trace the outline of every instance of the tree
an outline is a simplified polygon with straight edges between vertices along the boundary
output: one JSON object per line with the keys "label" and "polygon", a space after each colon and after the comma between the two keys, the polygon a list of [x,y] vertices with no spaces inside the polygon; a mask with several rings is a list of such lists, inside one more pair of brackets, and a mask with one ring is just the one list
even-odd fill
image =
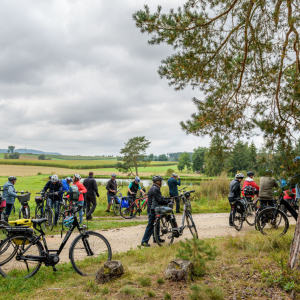
{"label": "tree", "polygon": [[256,170],[257,168],[257,149],[253,141],[252,141],[249,147],[249,169],[252,170]]}
{"label": "tree", "polygon": [[9,160],[10,159],[19,159],[20,155],[18,152],[14,152],[8,155]]}
{"label": "tree", "polygon": [[5,153],[4,155],[4,159],[8,159],[9,158],[8,155],[9,157],[8,153]]}
{"label": "tree", "polygon": [[179,160],[178,166],[182,167],[183,165],[183,169],[185,166],[187,170],[187,174],[191,167],[191,157],[189,153],[188,152],[184,152],[180,155]]}
{"label": "tree", "polygon": [[145,136],[140,136],[129,139],[128,141],[120,151],[120,154],[123,155],[122,163],[120,162],[117,163],[116,168],[120,171],[124,173],[126,173],[134,175],[133,170],[135,170],[135,175],[138,176],[138,164],[141,166],[146,166],[150,163],[150,159],[145,161],[146,154],[146,150],[149,146],[151,142],[146,139]]}
{"label": "tree", "polygon": [[167,158],[166,154],[163,154],[159,155],[157,160],[160,161],[168,161],[168,156]]}
{"label": "tree", "polygon": [[177,169],[181,172],[182,172],[185,166],[182,162],[179,162],[177,165]]}
{"label": "tree", "polygon": [[14,153],[15,146],[8,146],[8,153]]}
{"label": "tree", "polygon": [[240,140],[235,143],[230,156],[230,160],[231,172],[235,173],[236,175],[237,171],[245,170],[247,171],[249,165],[249,161],[248,146],[245,142],[245,144],[241,141]]}
{"label": "tree", "polygon": [[205,154],[207,150],[207,148],[203,147],[199,147],[193,150],[192,159],[193,167],[193,171],[199,172],[203,172],[204,171],[205,159]]}
{"label": "tree", "polygon": [[44,154],[40,154],[38,157],[38,160],[46,160],[46,158]]}

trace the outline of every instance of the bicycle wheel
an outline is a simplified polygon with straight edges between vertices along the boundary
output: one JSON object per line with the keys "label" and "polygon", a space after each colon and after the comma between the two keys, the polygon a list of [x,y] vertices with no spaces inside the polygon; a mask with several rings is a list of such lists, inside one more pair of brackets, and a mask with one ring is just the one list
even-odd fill
{"label": "bicycle wheel", "polygon": [[121,207],[120,209],[120,213],[123,218],[127,219],[131,219],[135,217],[137,213],[137,206],[135,202],[134,202],[127,208]]}
{"label": "bicycle wheel", "polygon": [[119,215],[120,213],[120,203],[117,202],[119,202],[118,199],[113,199],[112,206],[113,210],[115,214],[115,215]]}
{"label": "bicycle wheel", "polygon": [[246,222],[249,224],[247,225],[253,226],[255,223],[256,206],[254,203],[253,203],[248,203],[246,213],[246,218],[245,216]]}
{"label": "bicycle wheel", "polygon": [[174,239],[174,234],[172,230],[173,226],[172,222],[171,221],[171,215],[162,215],[162,216],[158,218],[155,225],[154,226],[154,238],[156,242],[159,246],[162,246],[164,244],[159,241],[162,239],[166,240],[168,245],[170,245],[173,243]]}
{"label": "bicycle wheel", "polygon": [[42,211],[42,207],[39,205],[37,205],[35,211],[35,219],[39,219],[43,217]]}
{"label": "bicycle wheel", "polygon": [[65,218],[65,210],[63,205],[61,205],[60,208],[58,222],[58,224],[62,225]]}
{"label": "bicycle wheel", "polygon": [[[0,229],[0,245],[5,239],[6,237],[7,239],[7,233],[5,229]],[[0,220],[0,226],[4,225],[3,226],[9,227],[9,224],[6,222],[2,220]],[[0,256],[2,254],[1,250],[0,252]]]}
{"label": "bicycle wheel", "polygon": [[244,221],[243,216],[242,214],[236,211],[234,211],[233,214],[233,224],[236,230],[239,231],[242,229],[243,221]]}
{"label": "bicycle wheel", "polygon": [[29,205],[26,207],[25,208],[22,204],[19,211],[19,219],[30,219],[30,209]]}
{"label": "bicycle wheel", "polygon": [[198,235],[196,227],[192,218],[192,215],[191,214],[187,214],[186,217],[187,224],[190,231],[193,237],[198,238]]}
{"label": "bicycle wheel", "polygon": [[54,224],[53,219],[54,221],[54,215],[53,211],[50,207],[46,207],[45,212],[45,216],[43,217],[47,218],[47,221],[43,223],[43,224],[45,231],[52,231]]}
{"label": "bicycle wheel", "polygon": [[100,234],[92,231],[86,231],[85,235],[81,234],[76,237],[73,242],[70,248],[69,255],[72,265],[76,272],[83,276],[94,276],[99,269],[100,264],[106,261],[111,261],[112,253],[110,245],[106,238]]}
{"label": "bicycle wheel", "polygon": [[257,226],[261,233],[265,235],[272,236],[277,236],[284,235],[287,231],[289,227],[289,222],[287,216],[281,210],[274,208],[266,208],[259,213],[257,217]]}
{"label": "bicycle wheel", "polygon": [[[5,277],[18,278],[27,278],[32,276],[37,273],[37,272],[41,266],[41,262],[39,261],[30,260],[29,256],[42,256],[43,247],[40,242],[34,243],[36,244],[31,244],[31,237],[26,237],[23,235],[14,235],[16,236],[11,236],[4,240],[0,245],[0,253],[2,248],[7,248],[6,251],[1,254],[0,263],[0,274]],[[26,250],[23,254],[24,248]]]}

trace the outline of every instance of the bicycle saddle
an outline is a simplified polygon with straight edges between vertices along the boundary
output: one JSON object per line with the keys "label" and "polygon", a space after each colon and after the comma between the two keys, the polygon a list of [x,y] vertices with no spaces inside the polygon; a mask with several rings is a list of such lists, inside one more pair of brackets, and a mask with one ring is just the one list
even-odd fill
{"label": "bicycle saddle", "polygon": [[49,220],[46,218],[42,218],[40,219],[31,219],[31,222],[35,224],[41,224]]}

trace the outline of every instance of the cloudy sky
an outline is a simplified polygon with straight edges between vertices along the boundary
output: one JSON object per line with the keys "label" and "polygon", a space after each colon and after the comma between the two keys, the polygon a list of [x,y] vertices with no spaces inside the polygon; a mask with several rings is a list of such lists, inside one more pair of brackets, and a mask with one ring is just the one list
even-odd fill
{"label": "cloudy sky", "polygon": [[172,53],[172,48],[166,45],[152,46],[147,45],[148,35],[140,33],[132,19],[132,14],[147,4],[153,9],[160,3],[166,13],[171,7],[182,5],[183,0],[127,0],[109,1],[91,0],[87,1],[65,0],[49,1],[51,0],[28,1],[2,0],[0,4],[0,142],[0,148],[5,148],[10,144],[21,147],[68,154],[95,155],[117,155],[120,149],[129,138],[143,135],[152,142],[148,152],[156,154],[181,151],[189,151],[198,146],[208,146],[210,140],[187,135],[181,130],[179,122],[188,119],[195,109],[191,101],[192,96],[199,97],[199,91],[189,89],[178,92],[168,86],[168,82],[159,78],[157,69],[162,59]]}

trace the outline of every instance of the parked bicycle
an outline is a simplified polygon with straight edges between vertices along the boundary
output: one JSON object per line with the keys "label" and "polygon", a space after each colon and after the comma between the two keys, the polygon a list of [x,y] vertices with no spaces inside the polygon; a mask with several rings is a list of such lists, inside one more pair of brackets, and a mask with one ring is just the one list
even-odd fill
{"label": "parked bicycle", "polygon": [[117,192],[115,196],[113,197],[112,202],[112,207],[115,214],[115,215],[119,215],[120,214],[120,210],[121,202],[123,197],[122,196],[121,190],[123,189],[123,186],[121,185],[117,187]]}
{"label": "parked bicycle", "polygon": [[[191,208],[190,195],[196,190],[185,191],[186,188],[181,189],[181,193],[179,197],[183,204],[182,224],[178,227],[173,209],[173,201],[167,206],[160,206],[155,209],[156,217],[154,223],[154,237],[159,246],[164,245],[159,241],[165,237],[168,241],[169,239],[168,245],[172,244],[175,238],[179,238],[183,233],[184,229],[188,228],[192,236],[198,238],[198,235],[196,227],[192,217]],[[186,220],[187,225],[184,224]]]}
{"label": "parked bicycle", "polygon": [[141,214],[143,210],[147,210],[148,194],[143,197],[134,199],[136,194],[132,194],[133,198],[129,196],[125,198],[123,198],[120,207],[120,213],[122,217],[126,219],[130,219],[134,218],[137,214],[138,212],[139,216]]}
{"label": "parked bicycle", "polygon": [[[0,229],[5,229],[9,236],[0,243],[0,272],[2,276],[16,278],[27,278],[36,274],[43,263],[47,266],[52,266],[53,270],[57,272],[56,265],[60,260],[59,256],[75,228],[78,228],[79,234],[73,241],[69,250],[69,257],[72,265],[75,271],[82,276],[95,275],[99,268],[99,264],[103,261],[111,261],[112,253],[110,245],[106,238],[100,234],[92,231],[86,231],[86,225],[80,226],[77,218],[76,213],[82,209],[81,204],[70,210],[72,216],[65,219],[65,225],[69,227],[68,231],[58,250],[48,249],[42,225],[48,219],[35,219],[31,220],[34,228],[18,226],[14,227],[8,227],[0,226]],[[40,233],[38,235],[34,233],[34,229]]]}
{"label": "parked bicycle", "polygon": [[21,206],[19,210],[19,219],[23,218],[24,219],[30,219],[30,207],[28,203],[30,200],[30,195],[32,194],[27,191],[26,192],[22,191],[21,192],[17,192],[15,193],[19,193],[22,195],[18,195],[17,198],[21,204]]}
{"label": "parked bicycle", "polygon": [[47,221],[43,223],[44,230],[47,231],[52,231],[54,224],[54,214],[52,209],[48,203],[47,202],[47,198],[48,200],[49,196],[54,195],[54,193],[46,192],[47,193],[40,192],[35,194],[39,194],[42,196],[36,196],[35,199],[36,204],[35,215],[35,219],[42,219],[46,217]]}

